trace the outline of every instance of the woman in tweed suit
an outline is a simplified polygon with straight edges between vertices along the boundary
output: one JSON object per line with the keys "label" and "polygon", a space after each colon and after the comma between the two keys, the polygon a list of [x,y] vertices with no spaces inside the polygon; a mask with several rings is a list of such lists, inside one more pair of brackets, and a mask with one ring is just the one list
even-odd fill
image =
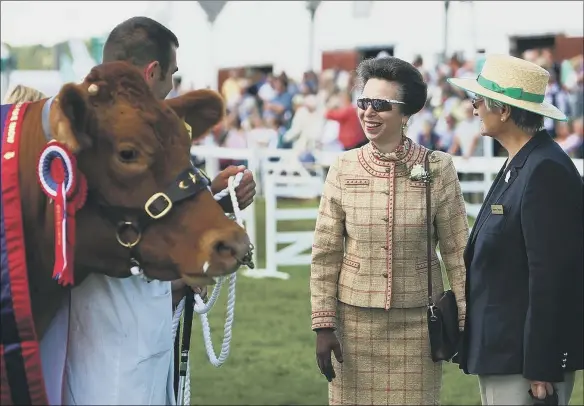
{"label": "woman in tweed suit", "polygon": [[[311,281],[312,328],[317,334],[316,349],[319,368],[329,381],[329,403],[352,405],[439,405],[442,368],[441,363],[433,363],[430,356],[426,319],[427,288],[426,213],[425,184],[411,179],[412,167],[423,164],[428,150],[405,137],[404,129],[409,117],[421,110],[427,98],[427,87],[419,71],[409,63],[390,57],[362,61],[357,71],[363,90],[358,103],[358,116],[370,143],[360,148],[343,153],[330,168],[321,200],[312,250]],[[464,289],[465,273],[463,254],[469,231],[464,203],[456,172],[449,154],[435,151],[430,156],[433,232],[433,248],[439,243],[451,287],[457,299],[461,326],[465,315]],[[439,294],[443,289],[439,260],[434,249],[432,256],[433,290]]]}

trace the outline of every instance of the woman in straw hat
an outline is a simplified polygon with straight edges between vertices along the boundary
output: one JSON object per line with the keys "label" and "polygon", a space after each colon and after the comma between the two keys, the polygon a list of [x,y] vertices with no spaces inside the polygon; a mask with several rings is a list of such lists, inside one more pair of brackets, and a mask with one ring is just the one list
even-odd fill
{"label": "woman in straw hat", "polygon": [[461,367],[466,373],[478,375],[483,405],[533,404],[535,398],[557,397],[559,404],[568,404],[574,384],[574,371],[583,369],[583,257],[583,211],[582,180],[573,162],[542,128],[544,116],[565,122],[566,116],[554,106],[543,101],[549,75],[547,71],[532,63],[506,55],[493,55],[487,57],[479,77],[471,79],[449,79],[450,83],[476,95],[473,103],[476,115],[481,119],[481,134],[496,139],[507,150],[509,157],[499,172],[485,200],[474,225],[465,253],[467,273],[465,338],[461,355]]}
{"label": "woman in straw hat", "polygon": [[[405,125],[409,118],[421,110],[427,100],[427,86],[417,68],[400,59],[389,57],[365,60],[358,67],[357,74],[363,87],[361,96],[357,101],[357,116],[370,143],[340,155],[331,167],[326,179],[314,235],[310,283],[312,307],[312,328],[316,333],[317,365],[329,381],[329,403],[335,405],[439,405],[443,363],[431,361],[427,322],[428,284],[427,271],[431,268],[433,292],[440,293],[443,289],[440,264],[436,251],[437,242],[448,273],[448,279],[456,297],[461,329],[465,318],[463,252],[468,236],[468,224],[463,197],[451,156],[438,150],[433,152],[405,137]],[[431,230],[427,229],[426,187],[430,189]],[[425,164],[428,156],[428,172]]]}

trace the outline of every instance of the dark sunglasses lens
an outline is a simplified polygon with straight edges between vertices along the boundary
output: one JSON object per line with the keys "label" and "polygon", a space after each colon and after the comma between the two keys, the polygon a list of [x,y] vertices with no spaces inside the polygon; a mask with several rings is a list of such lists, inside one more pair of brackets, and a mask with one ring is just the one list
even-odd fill
{"label": "dark sunglasses lens", "polygon": [[374,111],[378,112],[391,111],[392,107],[391,103],[385,100],[379,99],[373,99],[363,98],[357,100],[357,105],[359,109],[365,110],[371,105]]}
{"label": "dark sunglasses lens", "polygon": [[357,100],[357,106],[359,109],[366,110],[368,107],[370,101],[371,100],[362,98]]}
{"label": "dark sunglasses lens", "polygon": [[377,99],[373,99],[372,102],[373,109],[377,112],[381,112],[390,111],[392,110],[392,106],[391,103],[385,100]]}

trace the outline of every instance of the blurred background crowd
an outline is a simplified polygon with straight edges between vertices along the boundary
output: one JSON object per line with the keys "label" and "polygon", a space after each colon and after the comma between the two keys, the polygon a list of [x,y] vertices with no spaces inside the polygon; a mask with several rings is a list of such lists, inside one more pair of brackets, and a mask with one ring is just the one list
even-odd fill
{"label": "blurred background crowd", "polygon": [[[340,151],[361,146],[366,140],[356,114],[356,100],[360,95],[354,72],[331,68],[319,73],[311,71],[305,72],[301,81],[296,81],[282,72],[274,74],[248,68],[248,70],[231,70],[219,89],[227,103],[228,113],[224,121],[213,128],[210,135],[198,143],[233,148],[282,148],[294,150],[302,162],[313,162],[315,151]],[[426,107],[410,119],[407,130],[407,136],[422,145],[463,157],[484,156],[486,147],[480,134],[480,121],[473,114],[471,95],[454,88],[447,83],[446,77],[471,77],[479,71],[481,60],[464,60],[458,55],[453,55],[447,63],[429,66],[418,56],[412,62],[420,71],[428,83],[428,97]],[[545,127],[567,154],[574,158],[583,158],[583,82],[584,64],[582,55],[560,62],[554,62],[550,49],[525,51],[522,56],[548,70],[550,77],[545,99],[565,112],[570,119],[566,122],[545,121]],[[175,87],[169,96],[174,97],[183,91],[180,77],[175,77]],[[496,143],[492,143],[493,156],[503,156],[506,152]],[[225,166],[235,162],[224,159],[220,165]]]}

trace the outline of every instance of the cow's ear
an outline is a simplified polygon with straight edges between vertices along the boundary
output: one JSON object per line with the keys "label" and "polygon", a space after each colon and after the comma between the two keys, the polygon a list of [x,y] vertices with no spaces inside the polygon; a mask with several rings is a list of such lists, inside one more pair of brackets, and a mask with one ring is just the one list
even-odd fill
{"label": "cow's ear", "polygon": [[72,84],[67,84],[61,90],[53,102],[55,106],[51,108],[50,121],[51,133],[54,139],[68,146],[71,152],[75,154],[91,145],[91,141],[90,137],[87,133],[87,126],[89,115],[87,94],[78,85]]}
{"label": "cow's ear", "polygon": [[210,90],[203,89],[186,93],[178,97],[163,101],[169,107],[182,119],[191,127],[193,141],[205,134],[214,126],[222,120],[225,114],[225,105],[221,96],[217,92]]}

